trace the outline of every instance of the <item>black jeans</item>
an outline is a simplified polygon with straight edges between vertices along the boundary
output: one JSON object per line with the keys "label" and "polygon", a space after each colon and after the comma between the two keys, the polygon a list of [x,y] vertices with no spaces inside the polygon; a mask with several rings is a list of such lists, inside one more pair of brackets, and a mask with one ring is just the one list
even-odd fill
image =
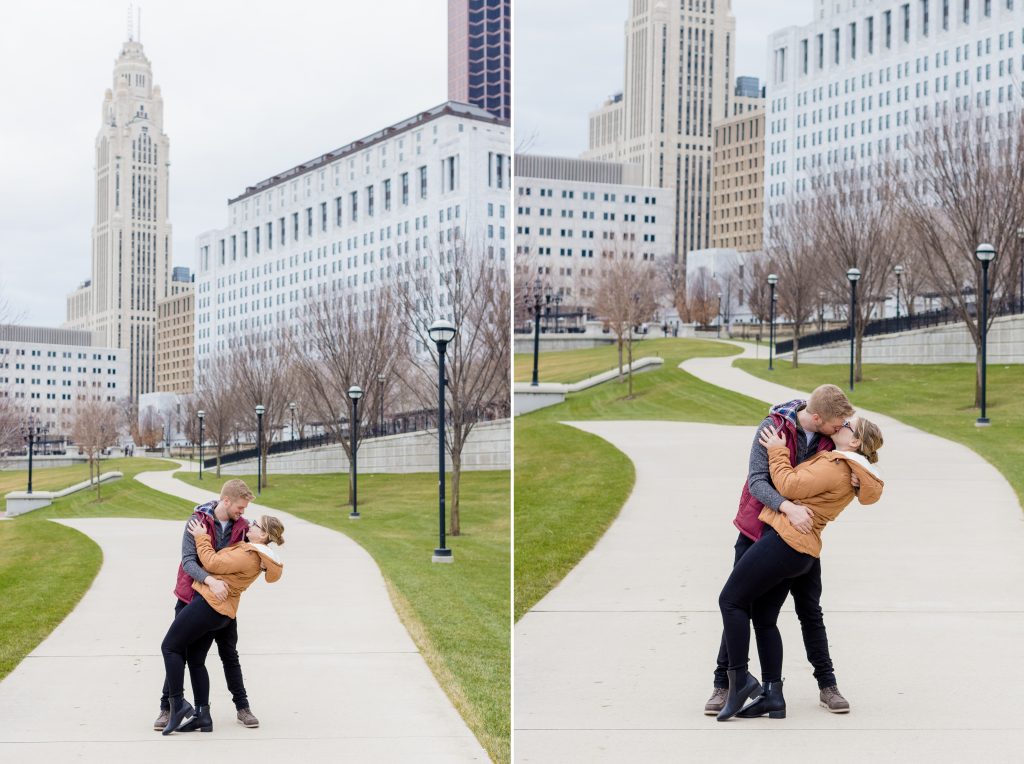
{"label": "black jeans", "polygon": [[[837,683],[829,651],[827,635],[820,603],[822,589],[820,560],[812,557],[813,561],[810,569],[804,574],[788,581],[788,588],[793,597],[795,610],[800,623],[807,658],[814,668],[814,674],[820,689]],[[729,657],[724,630],[714,676],[714,687],[728,688],[727,670],[729,666]],[[755,542],[740,533],[735,545],[734,567]],[[774,680],[762,677],[766,682]]]}
{"label": "black jeans", "polygon": [[[226,683],[236,709],[248,708],[249,706],[237,649],[237,619],[229,619],[229,623],[222,628],[212,632],[212,639],[216,642],[220,658],[222,662]],[[193,696],[196,704],[208,705],[209,681],[205,666],[205,658],[211,644],[207,643],[204,649],[201,644],[196,646],[197,650],[202,648],[204,659],[198,663],[198,672],[205,676],[205,703],[200,703],[203,698],[198,691],[195,674],[193,670],[193,661],[186,660],[192,680]],[[169,708],[168,693],[168,686],[165,678],[160,701],[160,707],[165,710]],[[180,600],[176,600],[175,619],[187,605]],[[198,593],[193,599],[203,599]]]}

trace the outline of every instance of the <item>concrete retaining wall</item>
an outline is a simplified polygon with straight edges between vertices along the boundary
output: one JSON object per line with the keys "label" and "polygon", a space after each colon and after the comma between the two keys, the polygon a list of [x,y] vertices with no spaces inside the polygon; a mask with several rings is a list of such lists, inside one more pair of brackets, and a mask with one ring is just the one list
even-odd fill
{"label": "concrete retaining wall", "polygon": [[[965,325],[960,323],[903,332],[899,334],[865,338],[863,342],[863,363],[919,364],[970,363],[976,362],[976,348]],[[1016,364],[1024,362],[1024,316],[1004,316],[994,320],[988,335],[988,363]],[[799,362],[811,364],[837,364],[849,362],[849,341],[799,351]],[[784,360],[791,360],[793,354],[788,353],[778,356]]]}
{"label": "concrete retaining wall", "polygon": [[[364,440],[358,449],[358,468],[360,473],[407,473],[436,471],[438,467],[438,438],[437,429]],[[463,451],[462,462],[463,470],[511,470],[511,442],[510,419],[477,424],[473,429]],[[303,451],[272,455],[268,459],[268,473],[273,474],[315,474],[348,472],[349,464],[341,445],[333,444]],[[231,475],[256,474],[257,468],[255,459],[223,465],[222,473]],[[450,469],[450,457],[446,456],[446,464]]]}

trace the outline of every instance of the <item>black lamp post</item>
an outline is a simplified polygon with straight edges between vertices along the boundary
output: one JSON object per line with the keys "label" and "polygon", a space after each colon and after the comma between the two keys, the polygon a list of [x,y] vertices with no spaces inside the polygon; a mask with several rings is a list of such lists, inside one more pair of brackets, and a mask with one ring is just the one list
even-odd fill
{"label": "black lamp post", "polygon": [[295,438],[295,421],[296,403],[292,401],[289,405],[291,416],[291,441],[294,442]]}
{"label": "black lamp post", "polygon": [[1024,314],[1024,227],[1017,228],[1017,233],[1019,244],[1019,261],[1018,265],[1020,282],[1019,301],[1019,311]]}
{"label": "black lamp post", "polygon": [[720,339],[721,334],[722,312],[722,293],[718,291],[717,295],[718,301],[717,313],[716,332],[716,338]]}
{"label": "black lamp post", "polygon": [[27,493],[33,494],[33,455],[36,440],[46,432],[46,428],[39,423],[35,418],[30,416],[21,427],[21,434],[27,445],[28,455],[28,476]]}
{"label": "black lamp post", "polygon": [[386,377],[384,373],[379,373],[377,378],[379,385],[379,435],[385,435],[384,422],[384,407],[385,387]]}
{"label": "black lamp post", "polygon": [[[439,546],[433,553],[432,562],[449,563],[453,561],[452,550],[446,547],[445,538],[445,434],[445,420],[444,416],[446,379],[445,374],[445,357],[447,344],[453,339],[456,333],[456,327],[447,321],[442,319],[434,322],[428,330],[428,334],[437,347],[439,375],[438,380],[439,393],[438,416],[439,470]],[[534,384],[536,384],[536,364],[534,370]],[[538,301],[537,314],[540,306]]]}
{"label": "black lamp post", "polygon": [[986,383],[987,347],[987,315],[988,291],[988,270],[990,263],[996,258],[996,251],[992,245],[987,243],[981,243],[977,248],[975,254],[977,259],[981,262],[982,270],[982,287],[980,295],[979,316],[979,324],[981,344],[981,415],[976,421],[976,426],[981,427],[988,426],[990,422],[986,415]]}
{"label": "black lamp post", "polygon": [[552,299],[554,304],[555,320],[555,332],[556,334],[560,333],[559,323],[560,321],[560,305],[563,300],[563,297],[561,293],[556,293]]}
{"label": "black lamp post", "polygon": [[897,282],[896,305],[896,331],[900,332],[900,306],[901,284],[901,277],[904,270],[904,266],[899,264],[894,266],[894,270]]}
{"label": "black lamp post", "polygon": [[260,496],[262,485],[262,460],[263,446],[262,442],[263,420],[263,416],[265,412],[265,408],[261,403],[255,407],[258,425],[257,434],[257,453],[258,471],[257,492]]}
{"label": "black lamp post", "polygon": [[540,333],[540,319],[542,307],[551,300],[550,289],[545,289],[539,277],[534,283],[531,290],[524,298],[528,309],[532,310],[534,329],[534,341],[533,368],[531,386],[538,386],[538,378],[539,343]]}
{"label": "black lamp post", "polygon": [[352,469],[352,510],[349,516],[349,520],[357,520],[361,517],[358,511],[357,490],[357,480],[358,476],[357,465],[357,457],[358,401],[363,397],[363,391],[359,386],[353,385],[348,389],[347,393],[352,403],[352,410],[350,422],[350,446]]}
{"label": "black lamp post", "polygon": [[204,453],[204,430],[205,410],[200,410],[196,413],[199,420],[199,480],[202,481],[202,476]]}
{"label": "black lamp post", "polygon": [[773,370],[773,359],[775,339],[775,329],[774,325],[776,297],[775,292],[778,276],[774,273],[768,275],[767,279],[770,289],[770,319],[769,342],[769,371]]}
{"label": "black lamp post", "polygon": [[854,391],[854,374],[855,340],[856,304],[856,285],[861,276],[861,272],[855,267],[848,269],[846,274],[851,286],[850,332],[850,361],[849,384],[850,390]]}
{"label": "black lamp post", "polygon": [[819,292],[819,333],[824,331],[824,304],[826,296],[824,292]]}

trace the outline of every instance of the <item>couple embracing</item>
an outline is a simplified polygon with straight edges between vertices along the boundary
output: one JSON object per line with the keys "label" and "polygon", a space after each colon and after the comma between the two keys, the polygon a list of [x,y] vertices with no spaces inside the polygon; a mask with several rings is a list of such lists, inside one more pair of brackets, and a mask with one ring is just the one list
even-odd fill
{"label": "couple embracing", "polygon": [[[776,623],[786,596],[792,594],[808,658],[820,688],[820,704],[832,713],[848,713],[850,705],[838,690],[820,604],[822,588],[820,557],[822,529],[855,499],[866,506],[881,498],[883,483],[875,466],[883,438],[877,426],[855,413],[845,394],[833,384],[816,387],[807,401],[796,400],[774,406],[757,431],[750,454],[747,478],[734,524],[739,531],[733,569],[719,597],[724,629],[714,680],[714,692],[705,707],[705,715],[717,715],[718,721],[756,717],[785,718],[786,706],[782,688],[782,640]],[[751,622],[754,628],[761,668],[761,683],[748,671],[748,659]]]}

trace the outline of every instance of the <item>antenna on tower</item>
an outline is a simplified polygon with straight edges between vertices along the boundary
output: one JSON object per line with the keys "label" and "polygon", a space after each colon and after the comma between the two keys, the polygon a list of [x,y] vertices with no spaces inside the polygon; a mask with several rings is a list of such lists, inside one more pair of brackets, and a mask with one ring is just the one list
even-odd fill
{"label": "antenna on tower", "polygon": [[141,43],[141,7],[138,9],[137,32],[138,41]]}
{"label": "antenna on tower", "polygon": [[127,10],[127,32],[128,40],[133,42],[134,38],[133,26],[134,18],[133,8],[130,3]]}

